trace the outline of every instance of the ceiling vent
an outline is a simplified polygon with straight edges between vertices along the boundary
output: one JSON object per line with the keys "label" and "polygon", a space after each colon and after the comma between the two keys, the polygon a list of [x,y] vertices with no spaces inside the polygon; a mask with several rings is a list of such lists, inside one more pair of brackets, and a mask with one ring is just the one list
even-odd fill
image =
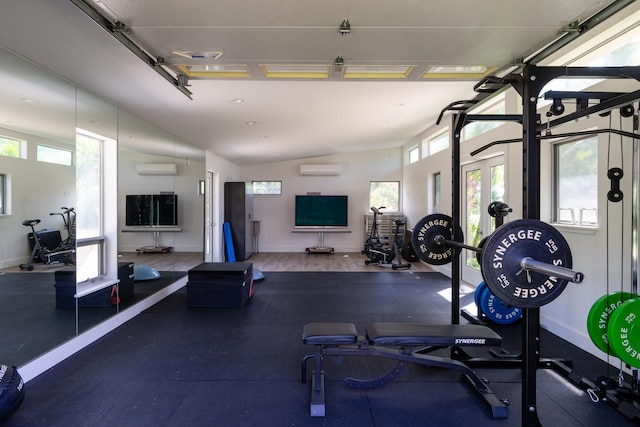
{"label": "ceiling vent", "polygon": [[337,164],[301,164],[300,167],[300,174],[304,176],[337,176],[341,174],[341,165]]}
{"label": "ceiling vent", "polygon": [[137,164],[137,173],[140,175],[178,175],[178,169],[177,164],[173,163],[146,163],[142,164]]}

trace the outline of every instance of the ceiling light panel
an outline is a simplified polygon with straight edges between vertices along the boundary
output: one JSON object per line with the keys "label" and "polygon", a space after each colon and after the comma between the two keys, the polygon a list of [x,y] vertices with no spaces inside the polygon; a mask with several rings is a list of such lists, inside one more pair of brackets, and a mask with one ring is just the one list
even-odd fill
{"label": "ceiling light panel", "polygon": [[311,78],[316,79],[329,78],[330,75],[331,65],[260,65],[260,68],[265,77],[270,78]]}
{"label": "ceiling light panel", "polygon": [[434,79],[458,79],[462,78],[467,79],[477,79],[482,78],[496,70],[496,67],[490,67],[478,65],[474,65],[470,66],[430,66],[421,78]]}
{"label": "ceiling light panel", "polygon": [[189,77],[206,78],[219,78],[223,77],[238,78],[246,78],[253,77],[247,65],[242,64],[232,65],[204,64],[202,65],[176,65],[176,67]]}
{"label": "ceiling light panel", "polygon": [[411,65],[395,65],[391,66],[369,65],[345,65],[343,77],[346,78],[373,79],[404,79],[408,77],[411,72],[415,67]]}

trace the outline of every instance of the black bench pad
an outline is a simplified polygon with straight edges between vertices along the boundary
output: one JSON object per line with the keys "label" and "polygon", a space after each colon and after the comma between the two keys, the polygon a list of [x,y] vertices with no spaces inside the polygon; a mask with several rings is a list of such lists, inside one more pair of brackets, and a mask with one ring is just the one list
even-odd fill
{"label": "black bench pad", "polygon": [[323,323],[319,322],[306,324],[303,328],[303,341],[305,344],[318,345],[329,345],[352,344],[356,342],[357,338],[357,331],[355,325],[350,323]]}
{"label": "black bench pad", "polygon": [[436,325],[409,323],[396,323],[381,322],[369,324],[366,329],[367,337],[370,344],[381,346],[499,346],[502,342],[502,337],[486,326],[469,324],[459,325]]}

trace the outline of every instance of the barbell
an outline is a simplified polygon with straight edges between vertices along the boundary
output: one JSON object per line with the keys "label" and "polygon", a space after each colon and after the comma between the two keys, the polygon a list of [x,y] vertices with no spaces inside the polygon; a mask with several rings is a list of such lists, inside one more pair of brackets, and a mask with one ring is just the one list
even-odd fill
{"label": "barbell", "polygon": [[442,265],[449,263],[464,248],[477,253],[483,277],[488,287],[499,299],[512,306],[524,308],[537,308],[550,302],[559,296],[569,282],[580,283],[584,280],[584,274],[571,270],[572,262],[570,247],[560,232],[548,224],[535,219],[522,219],[509,222],[496,229],[486,240],[481,248],[463,244],[463,232],[459,226],[454,226],[451,217],[441,214],[431,214],[421,219],[412,230],[412,245],[419,258],[429,264]]}

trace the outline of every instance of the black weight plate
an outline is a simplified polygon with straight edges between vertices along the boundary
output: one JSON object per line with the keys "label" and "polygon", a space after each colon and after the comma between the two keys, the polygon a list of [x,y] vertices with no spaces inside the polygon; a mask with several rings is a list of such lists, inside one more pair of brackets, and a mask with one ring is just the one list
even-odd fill
{"label": "black weight plate", "polygon": [[454,257],[461,249],[444,244],[437,243],[436,238],[440,236],[447,240],[461,242],[463,241],[463,233],[460,227],[456,227],[455,239],[453,229],[452,218],[443,214],[433,214],[425,216],[414,227],[412,235],[412,244],[415,252],[419,258],[429,264],[438,265],[448,264]]}
{"label": "black weight plate", "polygon": [[521,219],[504,224],[493,233],[483,247],[482,268],[483,277],[489,288],[499,299],[512,306],[524,308],[535,308],[547,304],[559,296],[569,281],[533,271],[524,271],[520,265],[522,258],[529,257],[533,260],[567,268],[572,268],[572,259],[570,247],[560,232],[548,224],[538,220],[530,219]]}

